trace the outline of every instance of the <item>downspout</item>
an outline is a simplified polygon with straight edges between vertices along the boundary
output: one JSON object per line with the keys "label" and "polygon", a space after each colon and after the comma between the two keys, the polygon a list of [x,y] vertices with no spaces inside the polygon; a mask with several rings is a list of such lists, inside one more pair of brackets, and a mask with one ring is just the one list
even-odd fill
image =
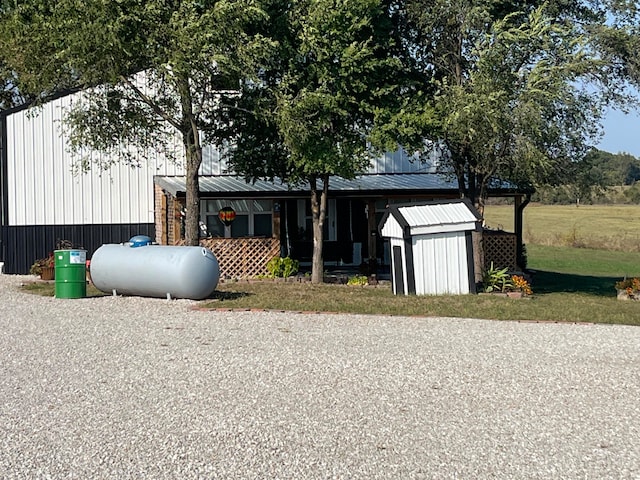
{"label": "downspout", "polygon": [[523,244],[523,214],[524,210],[531,200],[531,194],[524,194],[524,200],[521,200],[521,197],[516,197],[516,207],[514,223],[516,238],[516,262],[523,271],[527,265],[523,265],[523,255],[524,251]]}
{"label": "downspout", "polygon": [[9,206],[8,199],[8,173],[7,128],[6,119],[7,121],[7,114],[0,112],[0,262],[6,262],[6,247],[8,220],[8,210]]}

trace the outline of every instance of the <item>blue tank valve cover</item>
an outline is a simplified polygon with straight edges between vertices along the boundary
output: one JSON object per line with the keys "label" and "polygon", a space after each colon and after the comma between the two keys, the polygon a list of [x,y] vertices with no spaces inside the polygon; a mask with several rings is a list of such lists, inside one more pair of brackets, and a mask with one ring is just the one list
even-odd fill
{"label": "blue tank valve cover", "polygon": [[144,235],[137,235],[130,238],[129,243],[131,247],[137,247],[149,245],[152,243],[152,239],[148,236]]}

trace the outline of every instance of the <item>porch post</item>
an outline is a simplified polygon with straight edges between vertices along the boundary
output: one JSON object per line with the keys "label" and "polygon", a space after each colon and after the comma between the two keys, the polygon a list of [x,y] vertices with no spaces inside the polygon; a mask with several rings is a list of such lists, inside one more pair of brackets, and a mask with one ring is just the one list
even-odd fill
{"label": "porch post", "polygon": [[281,209],[284,201],[273,200],[273,205],[272,228],[272,237],[280,241],[281,237]]}
{"label": "porch post", "polygon": [[369,274],[375,274],[377,271],[377,253],[376,249],[377,241],[377,231],[376,218],[375,201],[370,199],[367,203],[368,219],[368,253],[369,259],[368,264]]}
{"label": "porch post", "polygon": [[531,200],[531,196],[528,193],[523,200],[522,195],[516,195],[514,198],[514,228],[516,236],[516,264],[522,269],[524,269],[525,265],[523,265],[523,212],[525,208]]}

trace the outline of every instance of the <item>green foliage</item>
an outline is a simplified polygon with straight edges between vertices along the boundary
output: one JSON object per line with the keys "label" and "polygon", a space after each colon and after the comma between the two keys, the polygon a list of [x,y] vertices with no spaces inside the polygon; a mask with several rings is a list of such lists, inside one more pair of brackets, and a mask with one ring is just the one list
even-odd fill
{"label": "green foliage", "polygon": [[485,271],[483,277],[483,283],[485,291],[489,293],[494,292],[505,292],[509,291],[513,288],[513,284],[511,276],[508,272],[508,268],[500,269],[495,269],[492,261],[490,267]]}
{"label": "green foliage", "polygon": [[349,277],[347,283],[347,285],[359,285],[361,286],[368,285],[368,277],[363,275],[354,275],[356,276]]}
{"label": "green foliage", "polygon": [[[366,169],[371,162],[371,153],[367,145],[386,110],[394,108],[400,96],[403,66],[396,52],[400,43],[386,3],[379,0],[299,0],[285,4],[274,2],[265,7],[272,19],[268,33],[277,43],[260,74],[260,82],[243,82],[241,95],[227,99],[231,105],[226,113],[238,148],[229,151],[232,169],[250,179],[278,177],[291,184],[308,182],[310,186],[311,208],[314,237],[312,276],[314,282],[322,282],[322,235],[326,209],[326,199],[330,175],[352,178]],[[229,130],[222,130],[221,137],[225,136]]]}
{"label": "green foliage", "polygon": [[638,204],[640,204],[640,182],[636,182],[633,186],[623,192],[626,198],[629,203]]}
{"label": "green foliage", "polygon": [[294,275],[298,272],[299,266],[299,262],[289,257],[282,258],[280,257],[274,257],[268,262],[266,267],[269,272],[269,275],[273,278],[286,278],[290,276]]}
{"label": "green foliage", "polygon": [[[596,53],[602,49],[601,36],[611,29],[618,29],[621,35],[631,35],[630,23],[618,22],[623,9],[607,16],[607,5],[598,3],[588,6],[581,2],[571,0],[562,4],[543,2],[514,3],[485,1],[457,2],[454,7],[444,0],[414,0],[406,3],[411,34],[407,41],[414,42],[419,68],[432,95],[424,95],[422,102],[434,108],[434,120],[422,130],[422,135],[439,141],[432,145],[443,154],[440,169],[456,178],[464,195],[481,204],[496,177],[522,186],[567,183],[582,179],[579,174],[588,146],[595,138],[604,106],[616,101],[623,105],[633,100],[624,95],[624,82],[611,82],[611,63],[602,62]],[[423,138],[419,134],[413,144],[419,149]]]}
{"label": "green foliage", "polygon": [[601,184],[605,186],[618,186],[631,185],[640,179],[640,159],[623,152],[615,154],[594,149],[587,154],[587,159],[592,166],[593,174],[601,179]]}

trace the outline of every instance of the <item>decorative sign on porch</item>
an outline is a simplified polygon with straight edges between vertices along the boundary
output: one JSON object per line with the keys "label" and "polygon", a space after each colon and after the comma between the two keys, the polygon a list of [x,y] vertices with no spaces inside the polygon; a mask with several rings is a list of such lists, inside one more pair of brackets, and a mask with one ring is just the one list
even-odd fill
{"label": "decorative sign on porch", "polygon": [[236,217],[236,213],[232,207],[228,206],[219,210],[218,216],[221,222],[226,226],[230,226]]}

